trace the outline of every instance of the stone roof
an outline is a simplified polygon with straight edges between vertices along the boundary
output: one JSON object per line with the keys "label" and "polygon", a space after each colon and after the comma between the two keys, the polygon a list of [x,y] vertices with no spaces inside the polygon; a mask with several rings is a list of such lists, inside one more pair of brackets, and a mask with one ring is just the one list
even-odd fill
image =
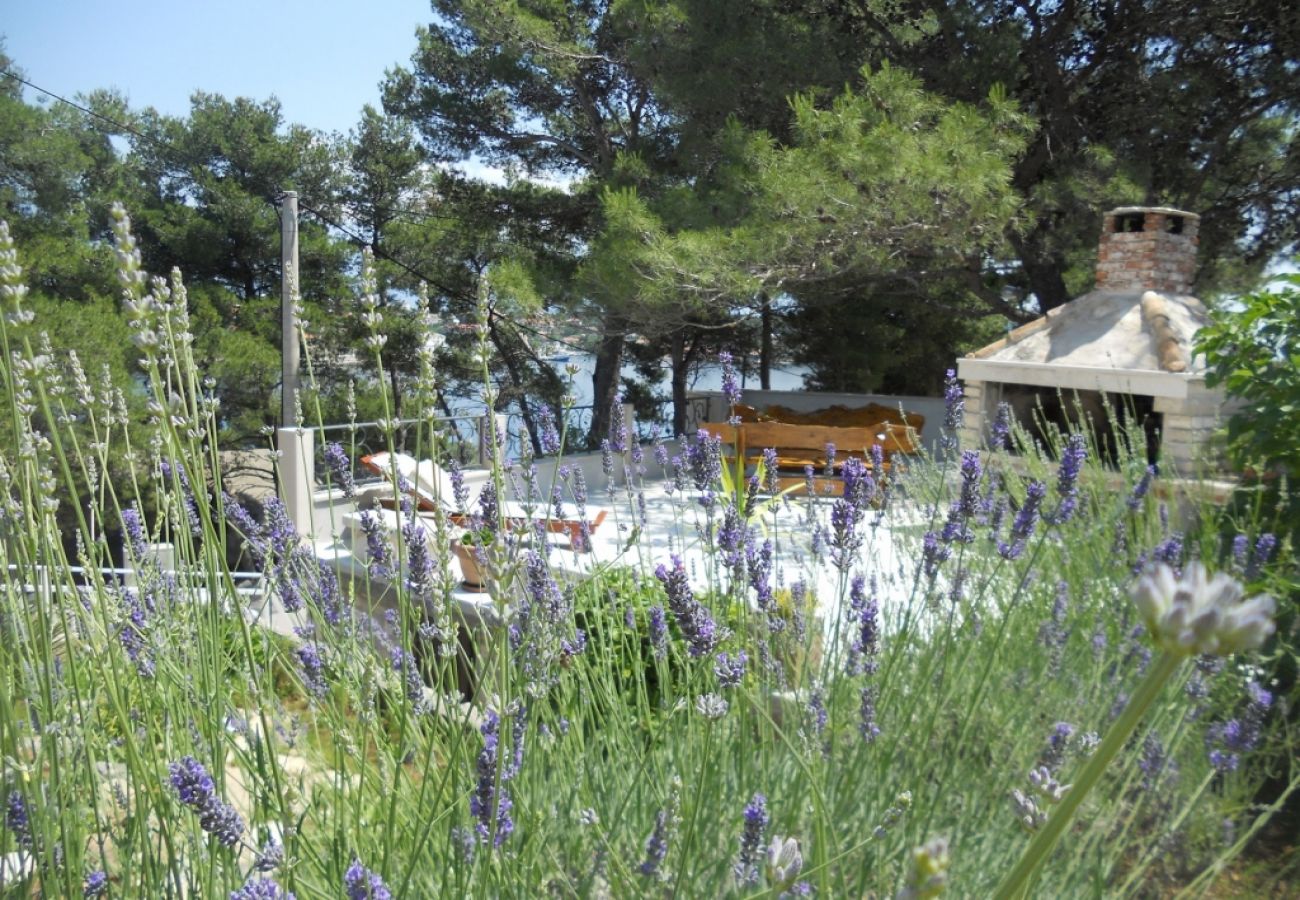
{"label": "stone roof", "polygon": [[1195,297],[1163,295],[1150,290],[1143,293],[1095,291],[1081,296],[1010,332],[1006,337],[970,354],[966,358],[1000,362],[1051,364],[1153,372],[1200,374],[1206,369],[1203,357],[1193,357],[1194,335],[1209,320],[1205,306]]}

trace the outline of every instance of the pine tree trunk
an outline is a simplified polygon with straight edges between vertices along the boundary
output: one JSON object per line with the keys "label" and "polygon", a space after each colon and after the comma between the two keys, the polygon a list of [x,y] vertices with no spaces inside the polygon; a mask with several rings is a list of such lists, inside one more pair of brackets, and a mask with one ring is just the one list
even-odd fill
{"label": "pine tree trunk", "polygon": [[765,391],[771,390],[771,369],[773,361],[773,315],[771,297],[764,291],[760,296],[761,304],[761,337],[759,367],[760,388]]}
{"label": "pine tree trunk", "polygon": [[673,436],[680,436],[685,433],[687,405],[687,361],[685,345],[686,341],[684,331],[679,329],[671,338],[670,348],[671,370],[671,390],[673,406]]}
{"label": "pine tree trunk", "polygon": [[600,442],[608,433],[611,420],[611,411],[618,389],[622,362],[624,338],[620,329],[610,329],[620,333],[604,335],[597,348],[593,378],[593,400],[594,408],[591,428],[588,438],[589,446],[593,448],[599,446]]}

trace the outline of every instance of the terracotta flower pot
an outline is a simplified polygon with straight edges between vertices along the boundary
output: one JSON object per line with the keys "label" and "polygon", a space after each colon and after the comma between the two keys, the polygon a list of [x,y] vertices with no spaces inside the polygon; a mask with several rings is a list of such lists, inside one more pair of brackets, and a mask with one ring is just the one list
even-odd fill
{"label": "terracotta flower pot", "polygon": [[477,547],[464,545],[457,539],[452,542],[452,548],[460,565],[464,583],[472,588],[482,588],[486,584],[489,573],[481,563],[477,551]]}

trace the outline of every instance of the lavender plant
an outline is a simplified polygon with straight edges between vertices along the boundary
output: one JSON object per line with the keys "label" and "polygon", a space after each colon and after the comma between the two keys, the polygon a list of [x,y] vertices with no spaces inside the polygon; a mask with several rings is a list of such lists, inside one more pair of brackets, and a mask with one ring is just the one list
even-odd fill
{"label": "lavender plant", "polygon": [[[332,897],[441,896],[895,896],[1140,893],[1156,883],[1205,884],[1239,853],[1270,812],[1251,806],[1267,773],[1294,785],[1280,690],[1247,661],[1271,630],[1271,604],[1254,593],[1294,560],[1294,548],[1262,521],[1232,521],[1242,546],[1218,540],[1226,521],[1212,502],[1167,511],[1175,492],[1142,457],[1105,472],[1083,436],[1066,437],[1060,463],[1031,453],[1011,462],[1004,448],[1029,446],[1009,419],[999,426],[993,453],[908,461],[906,476],[860,465],[871,449],[840,447],[841,497],[777,492],[775,452],[760,473],[724,467],[716,439],[692,439],[644,454],[621,429],[601,454],[508,464],[493,434],[486,506],[461,490],[466,478],[444,457],[433,350],[424,353],[409,448],[450,471],[450,510],[420,512],[397,479],[359,482],[350,441],[325,447],[330,502],[301,523],[281,503],[244,504],[219,467],[219,413],[193,357],[183,282],[146,275],[122,209],[113,216],[122,303],[136,354],[145,421],[133,424],[111,390],[89,388],[69,348],[46,348],[30,308],[17,249],[0,227],[0,372],[8,402],[0,428],[0,794],[0,893],[54,896]],[[477,513],[501,553],[489,595],[463,591],[449,549],[460,513]],[[385,308],[365,261],[357,314],[373,356],[385,349]],[[540,418],[547,450],[565,446],[565,410]],[[477,318],[485,382],[492,285],[485,283]],[[955,441],[963,402],[955,376],[947,382],[948,434]],[[128,475],[106,478],[108,456],[134,460]],[[546,528],[555,517],[581,521],[573,538]],[[321,427],[320,404],[308,399],[303,419]],[[386,423],[395,399],[376,383]],[[230,564],[241,544],[249,574]],[[130,572],[97,575],[123,558]]]}

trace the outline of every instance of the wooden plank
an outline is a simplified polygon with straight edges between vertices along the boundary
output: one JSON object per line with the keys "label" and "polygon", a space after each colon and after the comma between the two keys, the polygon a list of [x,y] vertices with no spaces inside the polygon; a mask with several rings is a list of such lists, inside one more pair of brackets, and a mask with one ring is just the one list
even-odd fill
{"label": "wooden plank", "polygon": [[886,454],[916,452],[918,443],[915,428],[885,422],[873,428],[783,424],[761,422],[742,424],[744,444],[750,455],[772,448],[783,454],[794,455],[793,451],[810,450],[823,457],[827,443],[834,443],[837,454],[868,455],[872,446],[878,444]]}
{"label": "wooden plank", "polygon": [[720,438],[723,444],[735,445],[742,429],[745,425],[736,426],[725,422],[706,422],[698,425],[696,429]]}
{"label": "wooden plank", "polygon": [[879,435],[888,433],[883,429],[813,425],[799,425],[770,422],[758,422],[742,424],[746,446],[752,449],[776,448],[781,451],[796,450],[812,450],[824,452],[827,443],[834,443],[837,449],[845,452],[864,451],[874,443],[882,443]]}

